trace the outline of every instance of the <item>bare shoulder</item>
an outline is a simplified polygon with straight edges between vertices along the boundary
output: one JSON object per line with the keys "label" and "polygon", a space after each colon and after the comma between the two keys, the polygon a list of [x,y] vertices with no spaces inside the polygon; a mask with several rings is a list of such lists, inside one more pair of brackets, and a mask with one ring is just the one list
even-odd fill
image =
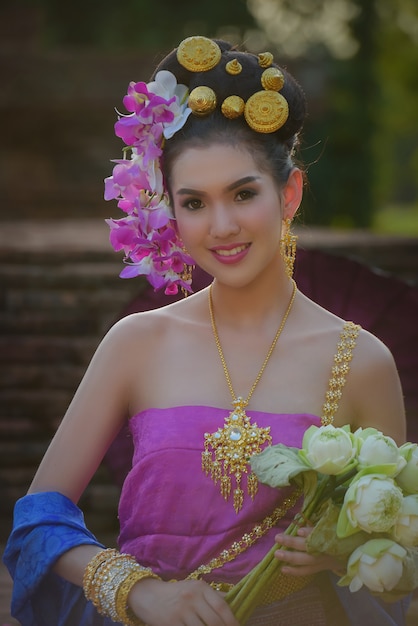
{"label": "bare shoulder", "polygon": [[200,319],[205,318],[204,314],[206,297],[203,292],[199,293],[177,302],[152,310],[130,314],[116,322],[106,335],[103,341],[110,346],[116,346],[125,347],[130,350],[137,348],[138,344],[143,346],[156,341],[163,343],[165,337],[169,336],[175,331],[179,331],[184,325],[198,324]]}
{"label": "bare shoulder", "polygon": [[392,354],[388,347],[377,337],[368,331],[362,328],[360,328],[356,344],[356,358],[355,367],[361,370],[363,374],[369,369],[373,370],[377,367],[395,367],[395,362]]}
{"label": "bare shoulder", "polygon": [[378,338],[362,328],[359,333],[351,364],[351,369],[347,384],[347,391],[353,400],[354,426],[359,427],[373,426],[391,436],[400,443],[405,439],[405,415],[403,397],[399,375],[393,355],[387,346]]}
{"label": "bare shoulder", "polygon": [[[350,424],[352,428],[372,426],[401,442],[405,439],[405,413],[401,385],[395,361],[388,347],[376,336],[361,327],[353,349],[348,373],[335,419],[335,425]],[[317,354],[327,359],[329,354],[336,353],[335,346],[343,330],[345,321],[305,298],[302,302],[304,306],[304,343],[311,342]]]}

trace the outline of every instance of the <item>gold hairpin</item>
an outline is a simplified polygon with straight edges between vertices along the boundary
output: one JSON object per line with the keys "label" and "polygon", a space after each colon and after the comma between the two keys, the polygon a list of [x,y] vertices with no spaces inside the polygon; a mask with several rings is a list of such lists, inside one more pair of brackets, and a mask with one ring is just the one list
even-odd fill
{"label": "gold hairpin", "polygon": [[265,90],[254,93],[248,100],[245,105],[244,114],[247,123],[254,131],[262,133],[271,133],[276,131],[283,126],[287,119],[289,114],[288,104],[285,98],[276,91]]}
{"label": "gold hairpin", "polygon": [[271,65],[273,61],[273,57],[272,53],[268,52],[266,52],[258,54],[258,62],[260,66],[260,67],[267,68]]}
{"label": "gold hairpin", "polygon": [[233,59],[226,64],[225,68],[226,72],[230,74],[231,75],[236,75],[240,74],[242,70],[242,66],[237,59]]}
{"label": "gold hairpin", "polygon": [[229,119],[234,119],[242,115],[244,111],[245,106],[245,102],[241,97],[234,95],[226,97],[221,106],[221,110],[224,116]]}
{"label": "gold hairpin", "polygon": [[216,107],[216,101],[217,103],[215,92],[210,88],[206,86],[199,86],[194,88],[190,94],[188,100],[188,105],[194,115],[201,116],[205,116],[211,113]]}
{"label": "gold hairpin", "polygon": [[284,83],[284,77],[282,72],[277,68],[273,67],[269,67],[263,71],[261,78],[261,84],[265,90],[279,91],[283,87]]}
{"label": "gold hairpin", "polygon": [[185,39],[180,43],[177,49],[177,58],[180,64],[188,70],[194,72],[202,72],[211,70],[218,64],[221,58],[221,50],[218,44],[214,41],[208,38],[201,36],[193,36]]}

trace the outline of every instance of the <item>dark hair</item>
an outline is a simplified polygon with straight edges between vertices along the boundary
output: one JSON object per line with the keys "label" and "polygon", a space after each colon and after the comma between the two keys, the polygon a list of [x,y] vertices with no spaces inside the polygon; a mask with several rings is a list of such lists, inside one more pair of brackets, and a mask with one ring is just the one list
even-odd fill
{"label": "dark hair", "polygon": [[[154,75],[161,70],[168,70],[176,76],[177,82],[186,85],[191,92],[197,86],[204,85],[213,89],[217,98],[217,107],[210,115],[202,117],[191,114],[183,128],[174,135],[165,145],[162,163],[163,172],[169,189],[171,167],[174,159],[187,147],[202,147],[212,143],[224,143],[235,146],[243,146],[249,150],[260,168],[269,172],[280,186],[286,182],[293,165],[292,156],[298,143],[299,134],[306,116],[306,103],[303,91],[298,83],[284,68],[280,67],[284,77],[284,84],[280,92],[287,101],[289,108],[289,117],[280,129],[272,133],[260,133],[253,130],[248,126],[243,116],[235,119],[228,119],[221,113],[220,105],[227,96],[238,95],[245,101],[256,92],[261,90],[261,76],[263,69],[259,64],[257,55],[233,49],[229,43],[214,39],[222,51],[221,60],[213,69],[203,72],[192,72],[186,69],[178,62],[175,49],[163,59],[156,69]],[[230,75],[225,69],[226,64],[236,58],[242,66],[242,71],[237,75]],[[279,66],[273,63],[273,68]]]}

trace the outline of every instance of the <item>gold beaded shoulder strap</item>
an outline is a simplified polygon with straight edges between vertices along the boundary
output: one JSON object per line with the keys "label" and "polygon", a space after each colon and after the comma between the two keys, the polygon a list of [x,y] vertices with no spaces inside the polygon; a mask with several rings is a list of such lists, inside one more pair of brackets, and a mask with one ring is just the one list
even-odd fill
{"label": "gold beaded shoulder strap", "polygon": [[327,425],[332,424],[339,405],[339,402],[342,396],[342,391],[345,384],[347,375],[349,371],[352,358],[352,354],[361,327],[351,322],[345,322],[337,347],[337,351],[334,357],[334,363],[332,369],[325,401],[322,408],[321,425]]}

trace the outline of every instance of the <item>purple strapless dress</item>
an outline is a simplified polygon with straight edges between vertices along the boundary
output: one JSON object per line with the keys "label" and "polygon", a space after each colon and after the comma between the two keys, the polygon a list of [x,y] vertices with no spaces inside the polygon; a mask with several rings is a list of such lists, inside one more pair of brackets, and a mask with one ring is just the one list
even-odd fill
{"label": "purple strapless dress", "polygon": [[[201,565],[207,563],[269,515],[291,493],[291,488],[277,490],[261,484],[253,502],[246,492],[246,478],[243,479],[244,505],[238,515],[233,508],[232,497],[227,501],[221,496],[219,484],[215,485],[210,476],[206,476],[201,467],[201,455],[204,448],[204,432],[214,432],[223,425],[231,410],[202,406],[183,406],[171,408],[145,410],[131,418],[130,425],[134,446],[133,466],[125,481],[120,499],[119,512],[121,531],[119,541],[120,549],[134,555],[141,564],[150,567],[165,579],[183,579]],[[275,414],[249,410],[246,412],[259,427],[269,426],[273,444],[280,443],[300,448],[305,430],[313,424],[320,426],[320,417],[308,414]],[[232,561],[206,575],[206,580],[235,583],[254,566],[266,554],[273,544],[275,534],[288,526],[295,513],[294,509],[288,511],[277,527],[270,530],[252,546]]]}

